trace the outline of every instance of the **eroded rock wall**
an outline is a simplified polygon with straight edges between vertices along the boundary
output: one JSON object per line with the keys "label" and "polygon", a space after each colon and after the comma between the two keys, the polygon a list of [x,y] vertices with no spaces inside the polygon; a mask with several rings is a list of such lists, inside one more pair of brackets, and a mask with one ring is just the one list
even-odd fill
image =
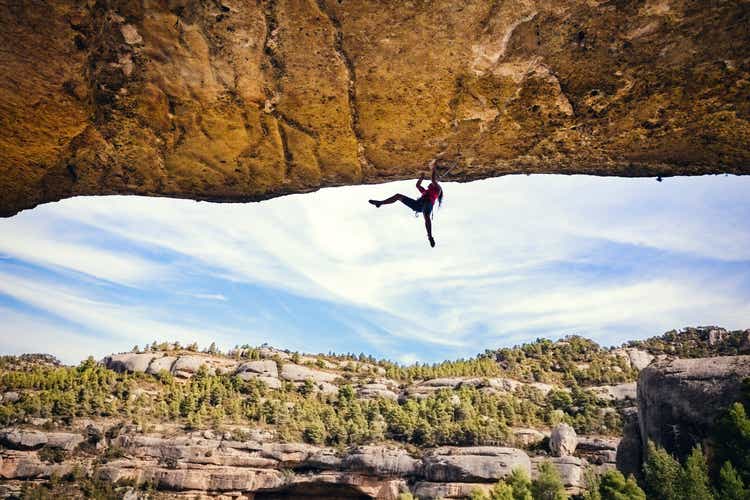
{"label": "eroded rock wall", "polygon": [[661,446],[683,460],[690,452],[693,446],[709,438],[717,419],[731,404],[740,399],[742,380],[750,376],[750,356],[732,356],[726,357],[683,359],[667,359],[655,362],[640,372],[638,383],[638,417],[643,450],[649,440]]}
{"label": "eroded rock wall", "polygon": [[327,186],[375,182],[412,177],[435,154],[457,165],[450,178],[468,180],[511,173],[588,173],[600,175],[688,175],[717,172],[749,173],[750,158],[750,6],[742,1],[710,2],[681,0],[544,2],[538,0],[374,2],[356,0],[172,1],[0,0],[0,64],[0,215],[8,216],[36,204],[75,195],[126,193],[227,201],[255,200]]}

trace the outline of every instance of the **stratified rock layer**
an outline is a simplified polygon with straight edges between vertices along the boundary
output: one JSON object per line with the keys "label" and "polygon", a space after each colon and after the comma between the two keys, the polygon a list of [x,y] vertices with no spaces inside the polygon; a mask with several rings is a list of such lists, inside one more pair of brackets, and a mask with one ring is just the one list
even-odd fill
{"label": "stratified rock layer", "polygon": [[584,173],[628,176],[750,172],[750,66],[748,30],[750,7],[743,1],[646,0],[642,2],[544,1],[539,0],[399,2],[269,0],[265,2],[179,0],[174,2],[132,1],[0,1],[0,61],[4,75],[0,80],[0,215],[7,216],[44,202],[76,195],[124,193],[226,201],[250,201],[327,186],[367,183],[411,177],[438,153],[457,165],[450,179],[468,180],[511,173]]}

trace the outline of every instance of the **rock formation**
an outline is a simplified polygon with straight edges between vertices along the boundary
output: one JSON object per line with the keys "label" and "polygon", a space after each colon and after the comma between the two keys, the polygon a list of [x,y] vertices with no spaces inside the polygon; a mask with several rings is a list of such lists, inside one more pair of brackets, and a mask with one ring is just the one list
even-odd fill
{"label": "rock formation", "polygon": [[577,436],[575,430],[567,424],[562,423],[555,426],[552,430],[550,440],[550,448],[554,457],[563,457],[573,455],[577,445]]}
{"label": "rock formation", "polygon": [[7,216],[40,203],[76,195],[123,193],[223,201],[250,201],[330,186],[377,182],[412,177],[430,159],[439,154],[457,166],[449,178],[462,181],[513,173],[578,173],[631,176],[750,172],[750,83],[746,3],[737,0],[698,5],[687,0],[649,0],[641,3],[530,0],[453,2],[271,1],[85,2],[0,2],[0,62],[6,75],[0,82],[0,215]]}
{"label": "rock formation", "polygon": [[[105,459],[97,468],[98,477],[109,482],[149,483],[160,490],[178,493],[227,494],[292,494],[298,487],[307,492],[316,491],[321,499],[336,496],[387,499],[395,499],[399,493],[412,491],[420,498],[467,497],[474,488],[489,489],[496,481],[505,477],[514,469],[519,468],[530,474],[535,470],[527,454],[521,450],[503,447],[443,447],[424,450],[422,458],[412,456],[402,447],[374,445],[354,447],[342,452],[335,449],[304,444],[236,440],[230,435],[219,437],[197,432],[171,438],[110,429],[105,448],[117,451],[118,456]],[[69,473],[75,465],[92,468],[95,457],[87,455],[58,464],[50,463],[39,454],[42,447],[70,450],[69,443],[84,443],[86,436],[74,433],[48,433],[11,428],[0,433],[5,450],[0,450],[0,480],[42,479]],[[587,462],[575,456],[551,460],[572,492],[583,486],[582,475]]]}
{"label": "rock formation", "polygon": [[717,417],[739,398],[742,380],[750,375],[750,356],[720,357],[688,359],[668,359],[655,362],[640,373],[638,384],[638,405],[640,432],[643,447],[649,439],[682,459],[688,455],[693,446],[707,438]]}

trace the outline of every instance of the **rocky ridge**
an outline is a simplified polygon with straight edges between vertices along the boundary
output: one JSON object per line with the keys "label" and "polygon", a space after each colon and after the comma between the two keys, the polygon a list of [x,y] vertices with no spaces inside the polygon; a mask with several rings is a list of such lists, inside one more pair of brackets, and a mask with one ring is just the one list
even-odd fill
{"label": "rocky ridge", "polygon": [[[466,364],[454,363],[410,369],[359,356],[301,355],[264,346],[221,353],[166,344],[141,352],[114,354],[97,363],[91,360],[76,368],[63,368],[52,358],[41,356],[0,357],[0,379],[7,390],[0,391],[0,418],[15,415],[13,423],[0,429],[0,497],[12,496],[30,482],[74,481],[83,474],[116,486],[119,495],[137,498],[144,489],[155,488],[160,498],[199,497],[293,498],[306,495],[330,498],[393,498],[408,492],[419,498],[466,498],[475,489],[487,491],[517,466],[534,476],[541,462],[549,462],[558,470],[569,493],[582,492],[586,470],[603,471],[614,467],[637,475],[642,461],[642,440],[651,439],[677,454],[703,439],[713,417],[704,413],[705,400],[718,412],[736,397],[741,378],[748,376],[749,356],[678,359],[657,353],[662,349],[658,336],[640,345],[654,347],[656,355],[635,347],[604,350],[581,337],[567,337],[557,342],[541,341],[485,354]],[[567,423],[532,428],[514,425],[498,441],[479,444],[419,445],[398,441],[392,433],[358,444],[329,446],[285,438],[283,429],[263,419],[228,420],[221,424],[179,419],[174,421],[122,416],[117,408],[149,414],[153,405],[196,404],[189,399],[171,400],[185,389],[207,391],[209,399],[227,397],[215,391],[219,379],[241,388],[248,399],[260,398],[260,406],[247,406],[247,412],[266,411],[263,400],[270,405],[317,405],[332,411],[351,398],[376,405],[351,407],[367,410],[378,407],[396,411],[418,405],[446,405],[452,414],[475,410],[465,405],[467,394],[505,395],[491,404],[536,405],[557,407],[546,418],[581,425],[572,397],[580,404],[593,400],[601,412],[622,414],[625,432],[606,435],[580,435]],[[68,376],[107,378],[115,397],[136,405],[108,406],[106,401],[89,417],[75,404],[98,405],[96,391],[89,400],[79,392],[43,395],[61,398],[54,404],[73,404],[63,417],[8,412],[18,407],[33,412],[42,387],[39,376],[46,372],[56,387]],[[690,339],[689,352],[720,352],[740,345],[747,331],[728,332],[714,328],[686,329],[677,336],[678,343]],[[439,376],[468,369],[478,372],[522,375],[532,362],[548,363],[550,354],[556,356],[546,384],[509,376]],[[636,410],[632,397],[632,382],[579,387],[575,380],[597,380],[603,366],[618,380],[627,380],[639,371]],[[302,438],[315,440],[314,427],[306,428]],[[526,352],[520,371],[514,360]],[[34,387],[18,385],[29,379]],[[559,379],[554,370],[568,374]],[[155,397],[166,388],[170,394]],[[308,419],[305,412],[293,414]]]}
{"label": "rocky ridge", "polygon": [[[274,493],[291,495],[299,485],[321,488],[329,484],[329,493],[334,494],[345,486],[366,498],[395,499],[399,493],[411,492],[419,498],[458,498],[467,496],[474,489],[486,490],[517,467],[533,476],[539,461],[548,460],[558,469],[569,492],[579,492],[584,486],[583,475],[588,460],[567,454],[561,457],[529,456],[524,450],[493,446],[467,447],[443,447],[421,450],[417,456],[395,445],[367,445],[342,450],[299,443],[281,443],[267,440],[272,436],[255,435],[263,440],[240,440],[230,433],[218,435],[210,431],[189,433],[173,437],[138,433],[133,429],[121,429],[115,436],[108,429],[97,429],[97,424],[89,423],[78,432],[56,433],[16,428],[0,430],[0,441],[4,448],[0,453],[0,477],[9,491],[22,480],[37,480],[69,474],[76,468],[93,472],[97,455],[90,450],[102,450],[103,462],[95,468],[95,473],[100,480],[114,483],[140,485],[147,483],[161,491],[172,491],[176,496],[200,493],[206,495],[230,495]],[[58,463],[52,462],[42,454],[42,450],[58,449],[72,451],[82,444],[87,445],[90,452]],[[613,452],[616,442],[595,440],[597,449]],[[612,462],[604,462],[599,467],[613,467]]]}

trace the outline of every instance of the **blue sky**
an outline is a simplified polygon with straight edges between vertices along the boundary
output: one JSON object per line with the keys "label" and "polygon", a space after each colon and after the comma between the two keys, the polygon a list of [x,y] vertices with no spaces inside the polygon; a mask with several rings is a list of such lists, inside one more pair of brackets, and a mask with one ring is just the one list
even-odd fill
{"label": "blue sky", "polygon": [[75,198],[43,206],[0,221],[0,349],[1,353],[49,352],[72,364],[91,354],[98,358],[156,340],[198,341],[202,346],[214,341],[221,347],[263,343],[306,352],[363,352],[403,362],[450,359],[538,338],[580,333],[607,346],[685,326],[715,324],[731,328],[750,328],[750,177],[716,176],[656,180],[537,175],[510,176],[465,184],[444,183],[445,201],[434,217],[435,250],[428,246],[422,221],[401,204],[375,208],[365,203],[368,198],[383,198],[395,192],[415,195],[414,181],[330,189],[250,204],[213,204],[182,200],[118,196]]}

